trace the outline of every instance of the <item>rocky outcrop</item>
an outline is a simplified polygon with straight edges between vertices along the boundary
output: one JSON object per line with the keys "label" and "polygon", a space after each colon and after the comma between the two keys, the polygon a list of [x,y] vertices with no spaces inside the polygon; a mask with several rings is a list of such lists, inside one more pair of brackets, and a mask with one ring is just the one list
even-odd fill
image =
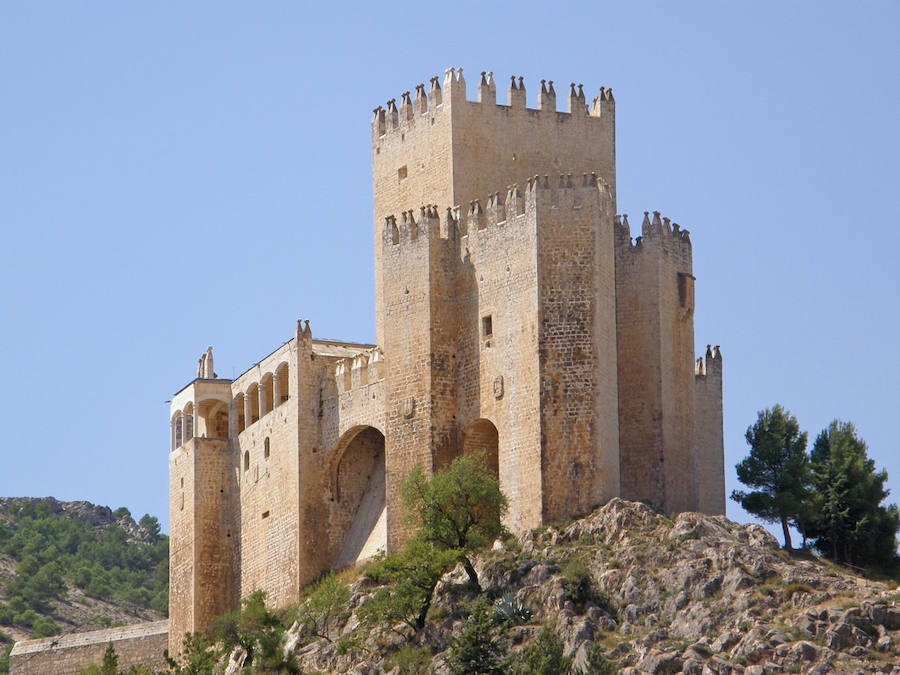
{"label": "rocky outcrop", "polygon": [[[483,555],[477,565],[484,591],[494,597],[509,593],[534,613],[528,625],[512,628],[508,637],[512,649],[522,649],[543,624],[554,627],[567,653],[581,664],[592,642],[600,643],[606,656],[624,673],[758,674],[771,672],[836,673],[900,673],[900,594],[889,583],[874,581],[808,555],[792,557],[779,549],[777,541],[761,526],[736,524],[724,518],[685,513],[669,518],[642,504],[615,499],[588,516],[567,525],[532,531]],[[301,642],[296,649],[304,669],[375,674],[385,670],[385,654],[404,641],[398,636],[385,637],[378,654],[337,648],[341,637],[357,626],[353,613],[346,624],[333,626],[333,641]],[[442,653],[462,626],[470,599],[464,590],[465,575],[460,568],[443,578],[436,592],[432,620],[413,643],[431,649],[435,672],[444,672]],[[566,589],[566,573],[575,558],[588,568],[594,591],[590,599],[577,605]],[[353,586],[353,607],[359,607],[372,586],[364,577]]]}
{"label": "rocky outcrop", "polygon": [[27,503],[42,503],[48,508],[50,514],[79,520],[96,529],[101,530],[113,524],[120,526],[128,536],[129,540],[150,544],[154,542],[154,535],[138,525],[130,515],[126,513],[117,517],[109,507],[96,505],[86,501],[78,501],[70,502],[60,501],[52,497],[38,498],[14,498],[0,497],[0,513],[6,512],[10,507],[14,508]]}

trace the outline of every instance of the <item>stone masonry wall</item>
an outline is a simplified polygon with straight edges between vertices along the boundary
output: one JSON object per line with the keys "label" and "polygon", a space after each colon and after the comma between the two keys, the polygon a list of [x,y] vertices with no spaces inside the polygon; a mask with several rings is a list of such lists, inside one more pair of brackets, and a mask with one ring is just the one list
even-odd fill
{"label": "stone masonry wall", "polygon": [[433,228],[433,219],[428,219],[422,228],[405,212],[400,222],[391,216],[385,221],[382,242],[384,317],[384,351],[392,356],[386,360],[385,384],[386,414],[386,448],[388,549],[395,550],[406,536],[399,486],[411,469],[419,465],[429,474],[433,468],[432,417],[433,412],[431,367],[433,350],[432,339],[432,280],[437,271],[432,264],[442,246],[440,232]]}
{"label": "stone masonry wall", "polygon": [[522,78],[507,88],[506,105],[497,103],[497,87],[491,75],[482,74],[475,101],[467,101],[467,89],[462,70],[448,69],[442,81],[434,76],[429,86],[420,85],[411,97],[407,91],[397,105],[395,100],[389,101],[386,110],[377,107],[372,124],[375,245],[377,345],[383,346],[383,296],[381,236],[384,217],[431,203],[442,207],[465,206],[472,200],[483,198],[491,192],[516,182],[523,187],[528,178],[538,174],[553,174],[563,170],[575,173],[596,172],[608,183],[615,202],[615,104],[611,90],[605,90],[588,106],[580,86],[567,94],[566,112],[557,112],[556,92],[542,85],[538,95],[538,109],[527,109],[525,87]]}
{"label": "stone masonry wall", "polygon": [[567,177],[540,178],[532,184],[537,213],[539,300],[540,408],[544,505],[543,522],[558,522],[587,512],[619,493],[617,367],[615,324],[615,267],[613,253],[613,207],[608,188],[591,175]]}
{"label": "stone masonry wall", "polygon": [[616,303],[617,323],[621,489],[623,498],[646,501],[669,512],[693,509],[696,503],[696,483],[693,432],[693,278],[691,274],[691,247],[687,233],[662,221],[657,212],[652,220],[645,214],[641,236],[632,243],[627,221],[616,226]]}
{"label": "stone masonry wall", "polygon": [[232,571],[232,561],[235,554],[229,480],[229,470],[233,463],[229,444],[224,440],[195,438],[170,455],[170,593],[169,597],[171,653],[179,653],[184,632],[209,631],[214,618],[232,607],[234,581]]}
{"label": "stone masonry wall", "polygon": [[268,603],[278,608],[294,601],[299,595],[299,561],[300,555],[299,532],[299,469],[297,415],[297,340],[292,340],[268,356],[233,382],[232,388],[235,393],[252,391],[253,385],[261,383],[283,363],[288,363],[288,388],[286,401],[275,401],[275,407],[247,426],[233,441],[237,461],[231,469],[239,486],[240,578],[239,597],[244,598],[256,589],[266,590]]}
{"label": "stone masonry wall", "polygon": [[131,666],[140,664],[148,667],[155,672],[163,670],[166,666],[163,654],[167,646],[168,620],[41,639],[17,642],[10,655],[10,675],[75,675],[91,664],[100,665],[108,645],[112,643],[119,658],[118,665],[123,671]]}
{"label": "stone masonry wall", "polygon": [[714,350],[707,346],[705,358],[698,359],[694,384],[695,397],[694,406],[694,442],[697,454],[698,498],[697,510],[710,515],[725,515],[726,501],[724,474],[724,451],[722,395],[722,358],[718,345]]}
{"label": "stone masonry wall", "polygon": [[500,486],[510,503],[506,524],[513,531],[522,531],[540,524],[543,501],[540,465],[540,419],[534,412],[539,407],[537,284],[537,226],[533,204],[529,207],[524,185],[493,196],[485,194],[463,219],[448,223],[447,229],[457,228],[460,233],[457,252],[456,314],[443,328],[456,330],[456,348],[452,356],[457,368],[456,399],[457,428],[462,435],[479,420],[486,420],[497,429],[497,460]]}

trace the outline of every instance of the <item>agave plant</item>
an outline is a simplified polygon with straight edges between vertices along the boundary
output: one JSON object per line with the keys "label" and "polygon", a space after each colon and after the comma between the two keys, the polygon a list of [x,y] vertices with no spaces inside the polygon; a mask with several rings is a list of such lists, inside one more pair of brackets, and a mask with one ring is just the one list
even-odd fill
{"label": "agave plant", "polygon": [[527,623],[533,617],[533,612],[516,599],[514,593],[508,591],[498,598],[494,606],[494,617],[495,621],[500,622],[508,621],[514,625]]}

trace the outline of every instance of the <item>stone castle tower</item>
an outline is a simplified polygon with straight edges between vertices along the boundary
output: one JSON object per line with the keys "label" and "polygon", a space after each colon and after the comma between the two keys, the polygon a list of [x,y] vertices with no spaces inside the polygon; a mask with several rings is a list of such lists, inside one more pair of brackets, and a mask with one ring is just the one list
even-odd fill
{"label": "stone castle tower", "polygon": [[314,340],[308,322],[299,322],[291,339],[232,381],[216,376],[211,348],[201,357],[196,378],[174,395],[171,406],[170,501],[170,649],[178,651],[184,631],[208,630],[211,620],[255,589],[264,589],[275,606],[296,601],[302,586],[321,572],[399,546],[406,536],[397,489],[413,466],[435,472],[461,453],[482,452],[510,502],[507,525],[515,532],[581,515],[614,496],[642,500],[669,512],[685,510],[725,513],[722,423],[722,361],[717,347],[694,361],[692,247],[688,232],[657,213],[645,213],[640,235],[632,238],[627,216],[616,216],[615,100],[606,88],[588,106],[581,85],[568,87],[566,112],[558,112],[554,83],[541,81],[537,109],[527,109],[524,79],[511,78],[505,104],[498,104],[493,75],[482,73],[475,101],[468,101],[462,70],[449,69],[442,82],[437,77],[374,111],[372,130],[376,280],[376,345]]}

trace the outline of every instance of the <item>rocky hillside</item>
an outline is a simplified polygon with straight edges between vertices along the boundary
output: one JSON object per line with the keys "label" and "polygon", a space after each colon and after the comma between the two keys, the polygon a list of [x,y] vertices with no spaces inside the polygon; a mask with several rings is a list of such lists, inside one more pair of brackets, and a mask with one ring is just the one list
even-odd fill
{"label": "rocky hillside", "polygon": [[[137,524],[126,509],[114,510],[82,501],[64,502],[51,498],[0,498],[0,642],[0,657],[10,641],[100,628],[165,618],[168,579],[168,538],[160,534],[156,519],[146,516]],[[0,658],[0,673],[4,661]]]}
{"label": "rocky hillside", "polygon": [[[476,563],[484,591],[492,600],[510,593],[534,615],[504,629],[495,641],[517,660],[545,624],[553,629],[577,666],[584,663],[592,643],[597,643],[615,673],[752,673],[777,672],[900,673],[900,596],[893,583],[868,579],[818,559],[788,556],[768,532],[757,525],[738,525],[724,518],[687,513],[669,519],[644,505],[615,499],[584,519],[556,528],[544,528],[503,544],[498,543]],[[397,655],[407,654],[406,672],[447,672],[446,651],[472,611],[476,594],[465,586],[466,576],[460,568],[440,581],[425,629],[409,642],[402,629],[348,639],[359,626],[355,611],[376,588],[364,574],[351,582],[349,612],[329,625],[327,637],[311,641],[289,631],[304,671],[379,673],[398,663]],[[231,672],[238,672],[239,654],[232,656]],[[589,580],[579,585],[578,575]]]}

